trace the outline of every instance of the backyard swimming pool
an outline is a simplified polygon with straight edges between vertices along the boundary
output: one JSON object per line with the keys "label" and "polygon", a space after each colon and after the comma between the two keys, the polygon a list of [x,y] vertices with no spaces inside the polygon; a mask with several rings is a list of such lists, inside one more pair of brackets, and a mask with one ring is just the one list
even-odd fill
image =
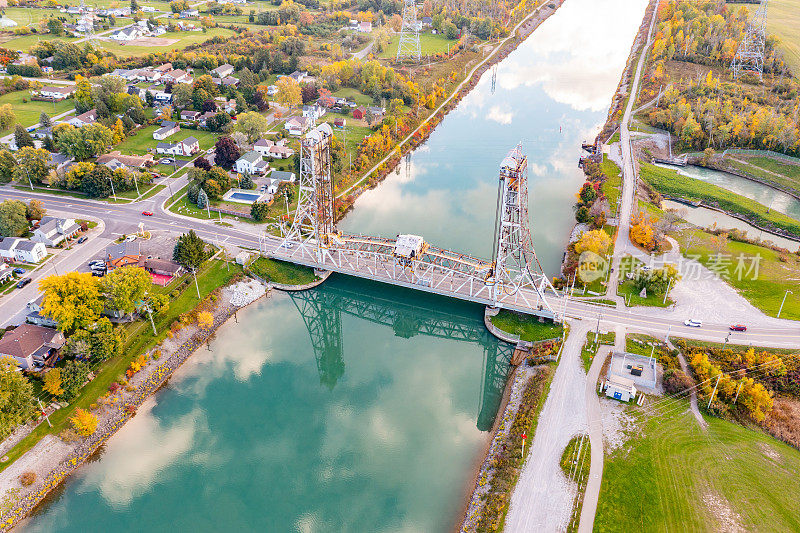
{"label": "backyard swimming pool", "polygon": [[242,203],[251,204],[261,200],[267,195],[263,193],[241,189],[231,189],[223,196],[223,200],[225,200]]}

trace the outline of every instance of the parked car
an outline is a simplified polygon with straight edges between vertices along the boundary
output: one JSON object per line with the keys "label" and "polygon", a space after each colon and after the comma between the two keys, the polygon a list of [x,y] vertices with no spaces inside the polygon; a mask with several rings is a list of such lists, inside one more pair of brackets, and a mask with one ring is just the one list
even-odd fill
{"label": "parked car", "polygon": [[90,268],[96,266],[105,266],[105,262],[104,260],[96,259],[98,260],[93,260],[88,263],[88,265]]}
{"label": "parked car", "polygon": [[731,325],[729,329],[732,331],[740,332],[744,332],[748,329],[745,325],[739,324],[733,324],[735,325]]}
{"label": "parked car", "polygon": [[14,268],[12,272],[16,275],[21,275],[25,274],[26,270],[18,267],[19,268]]}
{"label": "parked car", "polygon": [[153,216],[153,212],[149,211],[143,211],[142,214],[144,216]]}
{"label": "parked car", "polygon": [[128,235],[124,240],[124,242],[131,242],[135,240],[136,240],[136,235]]}
{"label": "parked car", "polygon": [[87,238],[86,236],[82,236],[77,240],[77,244],[81,244],[85,242],[86,242]]}
{"label": "parked car", "polygon": [[23,278],[17,283],[17,287],[21,289],[22,288],[26,286],[27,284],[31,283],[32,279],[30,278]]}
{"label": "parked car", "polygon": [[106,273],[106,271],[104,270],[92,270],[92,276],[99,277],[103,277]]}
{"label": "parked car", "polygon": [[692,327],[698,327],[696,328],[702,327],[702,322],[701,320],[691,319],[687,319],[684,323],[685,326]]}

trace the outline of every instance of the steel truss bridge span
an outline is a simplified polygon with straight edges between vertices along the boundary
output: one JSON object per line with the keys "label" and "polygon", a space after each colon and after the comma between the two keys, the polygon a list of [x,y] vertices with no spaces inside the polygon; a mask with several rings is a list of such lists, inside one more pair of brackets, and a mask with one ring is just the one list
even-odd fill
{"label": "steel truss bridge span", "polygon": [[501,162],[498,183],[497,207],[491,260],[484,260],[431,245],[420,236],[398,234],[395,239],[372,236],[340,233],[334,226],[332,181],[330,173],[330,139],[333,131],[326,123],[306,134],[302,141],[298,205],[292,225],[280,227],[282,237],[279,244],[266,235],[261,239],[263,253],[276,259],[466,300],[491,306],[507,308],[560,321],[563,317],[551,303],[558,295],[536,257],[529,226],[527,187],[527,159],[520,146],[514,147]]}

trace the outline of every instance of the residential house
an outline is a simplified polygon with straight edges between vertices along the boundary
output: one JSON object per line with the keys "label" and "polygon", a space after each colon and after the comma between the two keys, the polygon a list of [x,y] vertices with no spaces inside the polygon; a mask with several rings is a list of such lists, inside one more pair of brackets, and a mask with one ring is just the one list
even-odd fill
{"label": "residential house", "polygon": [[31,135],[34,139],[43,140],[48,137],[53,137],[52,130],[52,126],[47,126],[45,127],[41,127],[31,132]]}
{"label": "residential house", "polygon": [[256,175],[264,174],[269,167],[268,163],[264,161],[259,153],[255,151],[250,151],[243,155],[235,162],[234,167],[236,171],[241,174]]}
{"label": "residential house", "polygon": [[385,110],[383,107],[371,106],[372,107],[368,107],[368,111],[375,119],[382,120],[382,119],[385,114]]}
{"label": "residential house", "polygon": [[339,129],[344,129],[346,126],[346,119],[342,117],[336,117],[334,120],[334,127],[338,128]]}
{"label": "residential house", "polygon": [[139,241],[129,241],[110,245],[106,248],[105,255],[106,266],[110,270],[124,266],[131,265],[138,265],[140,261],[141,257]]}
{"label": "residential house", "polygon": [[288,130],[289,134],[295,136],[301,135],[307,131],[310,126],[312,122],[309,118],[305,117],[291,117],[286,121],[285,125],[285,129]]}
{"label": "residential house", "polygon": [[172,94],[161,91],[159,91],[154,94],[154,104],[159,106],[171,104],[172,100]]}
{"label": "residential house", "polygon": [[310,120],[315,121],[319,120],[322,116],[326,114],[327,110],[324,106],[315,104],[303,106],[303,117],[309,118]]}
{"label": "residential house", "polygon": [[170,260],[156,259],[152,258],[150,259],[143,259],[139,261],[139,266],[145,269],[152,277],[153,283],[164,286],[167,285],[174,279],[182,274],[183,270],[182,266]]}
{"label": "residential house", "polygon": [[236,70],[232,65],[228,64],[224,64],[211,71],[212,76],[222,78],[229,76]]}
{"label": "residential house", "polygon": [[13,268],[9,267],[9,265],[5,263],[0,263],[0,283],[5,283],[13,277]]}
{"label": "residential house", "polygon": [[169,121],[164,121],[161,123],[161,127],[153,132],[153,138],[157,140],[163,140],[180,131],[180,126],[177,122]]}
{"label": "residential house", "polygon": [[308,73],[307,71],[298,71],[296,70],[289,75],[290,78],[299,83],[304,82],[302,81],[307,81],[307,78],[309,78]]}
{"label": "residential house", "polygon": [[56,153],[50,152],[50,161],[49,166],[59,172],[67,169],[74,160],[73,158],[68,156],[61,153]]}
{"label": "residential house", "polygon": [[97,164],[102,164],[114,170],[120,168],[139,169],[145,168],[148,164],[153,162],[153,157],[150,153],[143,156],[122,155],[118,150],[102,155],[96,160]]}
{"label": "residential house", "polygon": [[26,323],[33,324],[39,326],[54,328],[58,327],[58,322],[52,318],[41,314],[42,308],[42,304],[44,297],[44,293],[37,298],[30,301],[25,305],[29,313],[26,316]]}
{"label": "residential house", "polygon": [[219,110],[222,110],[232,115],[235,114],[237,108],[236,99],[227,99],[224,97],[216,97],[214,100]]}
{"label": "residential house", "polygon": [[183,140],[176,143],[157,143],[156,150],[158,154],[174,155],[179,156],[189,156],[199,152],[200,149],[198,140],[195,137],[191,136]]}
{"label": "residential house", "polygon": [[200,117],[201,113],[197,111],[183,110],[180,114],[181,121],[182,120],[196,121]]}
{"label": "residential house", "polygon": [[14,237],[5,237],[0,243],[0,258],[6,261],[17,261],[31,263],[38,263],[46,257],[47,253],[44,243],[39,242],[35,242],[25,239]]}
{"label": "residential house", "polygon": [[71,118],[66,122],[76,127],[80,127],[94,123],[97,119],[97,109],[92,109],[82,114]]}
{"label": "residential house", "polygon": [[277,94],[279,90],[279,88],[275,85],[269,85],[267,88],[267,96],[271,97]]}
{"label": "residential house", "polygon": [[366,114],[366,108],[363,106],[358,106],[360,107],[355,108],[352,113],[353,118],[357,120],[363,120]]}
{"label": "residential house", "polygon": [[199,16],[199,11],[196,9],[186,9],[188,10],[184,10],[179,13],[180,18],[188,18],[195,17]]}
{"label": "residential house", "polygon": [[60,101],[66,99],[75,92],[75,86],[46,86],[39,90],[37,96],[54,101]]}
{"label": "residential house", "polygon": [[290,157],[295,154],[294,150],[284,145],[279,145],[277,144],[269,148],[268,152],[268,156],[274,159],[286,159]]}
{"label": "residential house", "polygon": [[295,174],[291,172],[273,170],[267,179],[266,188],[266,193],[273,195],[278,191],[280,184],[285,182],[292,183],[295,181]]}
{"label": "residential house", "polygon": [[363,33],[370,33],[372,30],[372,22],[370,21],[361,21],[358,26],[357,31]]}
{"label": "residential house", "polygon": [[141,27],[137,25],[132,25],[114,31],[111,33],[110,38],[116,41],[121,42],[127,42],[132,41],[139,38],[143,36],[143,32]]}
{"label": "residential house", "polygon": [[31,240],[45,244],[47,246],[53,247],[58,245],[65,240],[72,238],[80,231],[80,226],[76,223],[74,219],[45,216],[40,221],[38,226],[35,230]]}
{"label": "residential house", "polygon": [[257,152],[262,156],[269,156],[269,149],[275,145],[274,141],[267,139],[260,139],[253,144],[253,150]]}
{"label": "residential house", "polygon": [[172,70],[173,70],[173,66],[171,62],[168,62],[152,68],[154,69],[152,70],[162,73],[168,72]]}
{"label": "residential house", "polygon": [[61,331],[55,329],[29,324],[23,324],[8,332],[0,340],[0,357],[6,356],[13,357],[22,369],[31,369],[35,367],[51,366],[56,362],[59,350],[64,346],[66,339]]}
{"label": "residential house", "polygon": [[421,23],[423,27],[431,27],[433,22],[432,17],[426,16],[425,16],[421,18]]}
{"label": "residential house", "polygon": [[204,113],[199,117],[198,124],[202,127],[207,127],[207,122],[210,118],[215,116],[217,114],[214,112],[209,111]]}
{"label": "residential house", "polygon": [[161,81],[165,83],[169,82],[176,83],[190,83],[193,81],[190,75],[186,71],[178,69],[179,70],[172,70],[162,74],[161,77]]}

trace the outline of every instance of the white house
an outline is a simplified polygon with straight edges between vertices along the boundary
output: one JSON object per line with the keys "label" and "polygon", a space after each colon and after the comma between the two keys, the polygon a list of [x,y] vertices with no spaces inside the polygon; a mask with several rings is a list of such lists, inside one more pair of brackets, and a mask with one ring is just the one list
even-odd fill
{"label": "white house", "polygon": [[326,114],[327,110],[324,106],[315,104],[303,106],[303,117],[309,118],[310,120],[315,121],[319,120],[322,116]]}
{"label": "white house", "polygon": [[66,122],[76,127],[81,127],[96,122],[97,118],[97,109],[92,109],[80,115],[70,118]]}
{"label": "white house", "polygon": [[269,85],[267,88],[267,96],[273,96],[277,94],[279,90],[279,88],[275,85]]}
{"label": "white house", "polygon": [[190,75],[186,72],[182,70],[178,69],[179,70],[173,70],[166,72],[161,75],[161,81],[165,83],[169,82],[178,83],[190,83],[192,80]]}
{"label": "white house", "polygon": [[142,30],[138,25],[134,25],[119,29],[115,31],[110,35],[111,39],[121,42],[125,42],[132,41],[139,38],[143,36]]}
{"label": "white house", "polygon": [[372,30],[372,23],[369,21],[361,21],[358,26],[357,31],[363,33],[370,33]]}
{"label": "white house", "polygon": [[224,78],[231,75],[235,70],[233,66],[229,64],[224,64],[211,71],[212,77]]}
{"label": "white house", "polygon": [[181,120],[188,120],[193,121],[198,120],[199,117],[201,113],[197,111],[188,110],[185,110],[181,111],[180,116]]}
{"label": "white house", "polygon": [[265,161],[264,161],[259,153],[254,151],[250,151],[240,157],[235,163],[234,167],[236,171],[241,174],[256,175],[263,174],[269,168],[269,164]]}
{"label": "white house", "polygon": [[312,122],[309,118],[305,117],[292,117],[285,122],[285,128],[290,135],[297,136],[301,135],[306,132]]}
{"label": "white house", "polygon": [[49,99],[55,101],[60,101],[66,99],[75,92],[75,86],[45,86],[38,93],[40,97]]}
{"label": "white house", "polygon": [[286,159],[294,155],[295,151],[287,146],[283,145],[276,144],[268,149],[268,156],[273,159]]}
{"label": "white house", "polygon": [[0,257],[6,260],[11,260],[32,263],[38,263],[47,256],[46,246],[42,243],[14,237],[6,237],[0,244]]}
{"label": "white house", "polygon": [[188,156],[195,154],[200,150],[199,142],[195,137],[191,136],[176,143],[157,143],[156,150],[158,154]]}
{"label": "white house", "polygon": [[51,247],[56,246],[66,239],[74,237],[80,230],[80,226],[76,223],[74,219],[49,217],[45,216],[40,220],[38,228],[34,229],[32,241],[39,242]]}
{"label": "white house", "polygon": [[161,127],[153,132],[153,138],[157,140],[163,140],[180,131],[180,125],[175,122],[169,121],[163,121]]}

